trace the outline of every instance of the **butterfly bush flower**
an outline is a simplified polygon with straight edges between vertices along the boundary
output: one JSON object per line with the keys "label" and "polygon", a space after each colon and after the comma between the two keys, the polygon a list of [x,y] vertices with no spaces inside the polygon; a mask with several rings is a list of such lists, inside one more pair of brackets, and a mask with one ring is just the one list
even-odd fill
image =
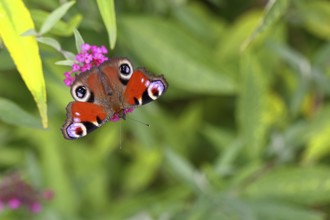
{"label": "butterfly bush flower", "polygon": [[[93,67],[101,65],[103,62],[108,60],[108,58],[104,55],[108,53],[108,51],[104,45],[103,45],[99,47],[94,45],[90,45],[86,43],[85,43],[81,45],[81,52],[76,55],[75,58],[75,62],[72,66],[71,70],[67,72],[63,73],[65,77],[64,82],[67,86],[71,86],[75,80],[75,75],[79,75],[82,72],[89,70]],[[118,114],[114,114],[112,118],[110,120],[114,122],[118,121],[120,118]],[[124,115],[133,111],[135,109],[133,108],[128,108],[123,111]]]}
{"label": "butterfly bush flower", "polygon": [[50,200],[53,196],[53,192],[49,190],[42,192],[34,188],[29,184],[22,179],[18,173],[13,173],[3,178],[0,183],[0,210],[7,208],[13,210],[23,207],[25,207],[32,212],[36,213],[40,212],[42,208],[41,204],[43,200]]}
{"label": "butterfly bush flower", "polygon": [[71,86],[75,79],[74,75],[91,69],[92,67],[101,65],[104,61],[108,60],[108,58],[104,55],[108,53],[108,52],[105,46],[103,46],[99,47],[94,45],[90,45],[85,43],[81,45],[81,52],[76,55],[75,58],[75,62],[72,66],[72,69],[69,71],[64,73],[65,78],[64,82],[67,86]]}

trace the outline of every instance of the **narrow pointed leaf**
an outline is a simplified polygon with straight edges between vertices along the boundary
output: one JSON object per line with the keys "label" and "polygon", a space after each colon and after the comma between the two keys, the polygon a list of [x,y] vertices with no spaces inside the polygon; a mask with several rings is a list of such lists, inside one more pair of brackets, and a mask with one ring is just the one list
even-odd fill
{"label": "narrow pointed leaf", "polygon": [[102,18],[107,30],[111,49],[114,49],[116,41],[117,34],[116,19],[115,13],[114,0],[97,0],[98,7],[101,14]]}
{"label": "narrow pointed leaf", "polygon": [[313,167],[295,167],[275,170],[256,180],[246,188],[245,193],[248,197],[255,199],[276,199],[294,202],[298,204],[306,205],[317,204],[328,204],[330,200],[330,185],[329,187],[330,178],[329,174],[330,170],[328,167],[315,166]]}
{"label": "narrow pointed leaf", "polygon": [[42,121],[43,126],[47,128],[47,116],[46,93],[41,61],[37,42],[35,36],[22,36],[20,35],[30,29],[34,29],[34,25],[30,13],[21,0],[4,0],[0,2],[0,34],[4,43],[16,65],[25,83],[32,94],[37,104]]}
{"label": "narrow pointed leaf", "polygon": [[242,59],[241,67],[242,81],[241,89],[240,94],[238,101],[238,107],[237,111],[238,117],[238,121],[240,129],[241,134],[248,153],[247,155],[254,159],[258,158],[261,154],[268,123],[266,119],[267,110],[267,86],[265,76],[263,71],[255,56],[250,53],[246,53]]}
{"label": "narrow pointed leaf", "polygon": [[84,41],[82,37],[77,29],[75,29],[74,32],[76,47],[77,51],[80,52],[81,50],[81,45],[84,44]]}
{"label": "narrow pointed leaf", "polygon": [[75,2],[73,1],[69,2],[68,2],[62,5],[51,13],[47,18],[41,27],[40,32],[39,34],[42,35],[46,33],[61,19]]}
{"label": "narrow pointed leaf", "polygon": [[[230,75],[219,66],[212,61],[213,57],[211,56],[212,52],[201,42],[193,36],[185,32],[180,26],[173,22],[167,20],[154,17],[142,16],[130,16],[122,18],[119,22],[121,38],[122,46],[138,56],[141,63],[154,71],[165,74],[168,81],[175,87],[195,93],[206,94],[233,94],[236,90],[236,82]],[[135,40],[131,40],[133,35]],[[167,44],[164,46],[164,41]],[[189,83],[186,82],[189,78]]]}
{"label": "narrow pointed leaf", "polygon": [[59,43],[59,42],[52,38],[46,37],[40,37],[36,39],[38,40],[38,42],[48,45],[52,47],[58,51],[62,50],[61,49],[61,47]]}
{"label": "narrow pointed leaf", "polygon": [[30,127],[37,128],[41,128],[41,125],[37,118],[36,118],[22,109],[17,105],[9,100],[0,97],[0,120],[9,124],[20,126]]}
{"label": "narrow pointed leaf", "polygon": [[54,64],[67,66],[72,66],[75,62],[71,60],[61,60],[63,61],[58,61]]}
{"label": "narrow pointed leaf", "polygon": [[243,50],[248,47],[248,45],[262,33],[271,27],[285,12],[288,6],[288,0],[270,0],[267,5],[265,13],[261,20],[259,24],[250,36],[245,40],[241,46],[242,51]]}
{"label": "narrow pointed leaf", "polygon": [[33,29],[31,29],[21,34],[21,36],[36,36],[39,34]]}

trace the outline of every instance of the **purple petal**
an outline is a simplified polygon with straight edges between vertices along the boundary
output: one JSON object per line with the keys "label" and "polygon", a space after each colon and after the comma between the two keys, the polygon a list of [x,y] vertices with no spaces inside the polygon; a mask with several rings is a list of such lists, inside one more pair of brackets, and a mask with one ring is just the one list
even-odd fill
{"label": "purple petal", "polygon": [[91,63],[92,59],[93,61],[93,56],[91,54],[87,54],[86,53],[84,62],[87,64]]}
{"label": "purple petal", "polygon": [[81,71],[83,72],[91,69],[92,68],[92,64],[91,63],[87,63],[85,64],[81,67]]}
{"label": "purple petal", "polygon": [[80,70],[80,66],[76,63],[72,65],[72,71],[75,72]]}
{"label": "purple petal", "polygon": [[42,208],[41,204],[36,202],[37,203],[33,203],[30,208],[33,213],[39,213],[40,212]]}
{"label": "purple petal", "polygon": [[104,45],[102,45],[101,48],[101,53],[106,54],[108,53],[108,51]]}
{"label": "purple petal", "polygon": [[45,190],[42,195],[45,200],[50,200],[54,198],[54,191],[53,191],[49,189],[47,190]]}
{"label": "purple petal", "polygon": [[124,114],[126,114],[130,113],[134,111],[134,108],[126,108],[128,109],[124,109]]}
{"label": "purple petal", "polygon": [[13,198],[8,201],[8,205],[10,209],[16,209],[20,207],[21,203],[21,202],[20,200],[16,198]]}
{"label": "purple petal", "polygon": [[112,118],[111,117],[110,121],[115,122],[121,119],[119,118],[118,114],[114,114]]}
{"label": "purple petal", "polygon": [[85,55],[82,53],[80,53],[75,56],[77,57],[75,57],[77,62],[83,63],[85,59]]}
{"label": "purple petal", "polygon": [[0,211],[3,210],[4,206],[4,204],[1,200],[0,202]]}
{"label": "purple petal", "polygon": [[86,51],[90,50],[91,46],[89,44],[85,43],[81,45],[81,51],[84,52],[88,52]]}

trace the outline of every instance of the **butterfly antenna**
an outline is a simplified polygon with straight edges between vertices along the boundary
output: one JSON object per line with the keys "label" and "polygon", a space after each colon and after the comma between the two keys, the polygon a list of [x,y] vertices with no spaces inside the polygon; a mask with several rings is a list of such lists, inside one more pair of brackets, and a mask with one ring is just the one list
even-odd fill
{"label": "butterfly antenna", "polygon": [[127,118],[127,119],[140,124],[144,125],[148,127],[150,127],[150,124],[144,122],[131,118]]}

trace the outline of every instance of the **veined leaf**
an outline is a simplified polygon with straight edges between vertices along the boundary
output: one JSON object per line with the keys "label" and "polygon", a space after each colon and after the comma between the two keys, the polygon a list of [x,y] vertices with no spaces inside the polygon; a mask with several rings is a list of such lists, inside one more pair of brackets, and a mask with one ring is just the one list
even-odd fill
{"label": "veined leaf", "polygon": [[267,5],[266,8],[265,14],[261,20],[259,24],[250,36],[245,40],[241,46],[242,51],[243,50],[248,47],[248,46],[255,38],[273,25],[285,12],[288,6],[288,0],[270,0]]}
{"label": "veined leaf", "polygon": [[111,49],[114,49],[116,41],[117,35],[116,18],[115,13],[114,0],[97,0],[98,7],[101,14],[102,18],[107,30]]}
{"label": "veined leaf", "polygon": [[43,126],[47,127],[48,122],[47,117],[46,92],[41,62],[38,45],[35,36],[22,36],[20,35],[30,29],[34,29],[34,25],[29,12],[21,0],[4,0],[0,2],[0,31],[2,38],[14,61],[23,79],[34,98],[37,104],[42,121]]}
{"label": "veined leaf", "polygon": [[71,6],[76,2],[73,1],[65,3],[51,13],[44,22],[40,29],[40,30],[39,34],[42,35],[46,33],[60,20],[71,7]]}

